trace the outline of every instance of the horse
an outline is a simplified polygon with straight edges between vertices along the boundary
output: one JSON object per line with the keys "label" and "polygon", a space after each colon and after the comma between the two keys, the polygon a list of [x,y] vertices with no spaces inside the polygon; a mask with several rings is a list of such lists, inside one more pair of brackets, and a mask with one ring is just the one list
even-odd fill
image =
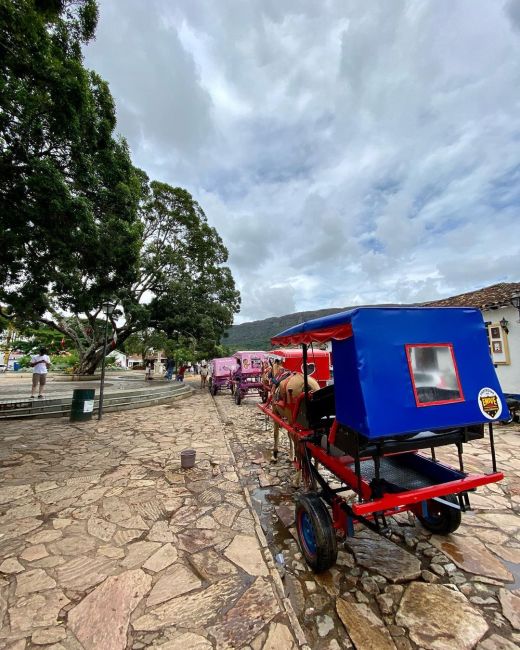
{"label": "horse", "polygon": [[[294,401],[304,392],[304,378],[302,373],[291,373],[290,376],[283,378],[276,386],[276,375],[274,379],[274,392],[272,396],[272,409],[275,414],[288,422],[288,424],[293,424],[293,409]],[[279,423],[274,420],[274,445],[272,453],[272,461],[276,462],[278,455],[279,431],[280,427]],[[318,390],[319,386],[318,382],[311,377],[307,378],[308,387],[311,391]],[[294,446],[291,436],[289,436],[291,457],[294,458]]]}
{"label": "horse", "polygon": [[273,371],[272,366],[266,361],[262,361],[261,382],[263,386],[261,396],[262,402],[269,404],[272,398],[272,393],[273,383],[272,385]]}

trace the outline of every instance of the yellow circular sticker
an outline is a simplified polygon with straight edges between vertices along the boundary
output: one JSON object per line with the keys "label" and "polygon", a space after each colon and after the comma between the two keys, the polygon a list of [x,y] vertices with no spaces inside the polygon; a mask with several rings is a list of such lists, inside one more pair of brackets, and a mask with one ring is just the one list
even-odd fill
{"label": "yellow circular sticker", "polygon": [[486,387],[481,389],[478,395],[478,403],[480,410],[485,417],[490,420],[494,420],[498,418],[502,412],[502,403],[497,393],[493,389]]}

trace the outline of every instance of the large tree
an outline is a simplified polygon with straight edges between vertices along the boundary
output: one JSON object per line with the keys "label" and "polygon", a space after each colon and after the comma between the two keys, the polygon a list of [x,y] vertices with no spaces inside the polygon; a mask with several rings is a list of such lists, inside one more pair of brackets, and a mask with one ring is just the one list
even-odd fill
{"label": "large tree", "polygon": [[115,117],[114,103],[106,82],[83,66],[81,47],[93,37],[97,19],[97,8],[95,0],[0,0],[0,230],[2,237],[0,256],[0,301],[5,311],[33,319],[45,313],[49,306],[49,296],[59,296],[60,308],[76,312],[89,310],[118,286],[134,279],[140,231],[137,213],[141,178],[132,166],[125,141],[114,139]]}
{"label": "large tree", "polygon": [[93,37],[98,14],[95,0],[0,0],[0,229],[3,238],[0,253],[0,312],[28,323],[43,323],[70,337],[79,352],[81,373],[93,373],[102,358],[105,327],[102,304],[107,297],[117,297],[117,308],[111,316],[108,329],[111,345],[121,344],[132,334],[152,327],[170,337],[175,331],[201,342],[200,349],[210,355],[238,308],[239,300],[229,269],[225,265],[228,253],[215,229],[210,227],[202,210],[186,190],[148,180],[145,174],[132,166],[125,141],[114,139],[115,117],[114,103],[106,83],[99,76],[83,67],[81,47]]}
{"label": "large tree", "polygon": [[[110,347],[121,346],[133,334],[146,332],[149,328],[165,335],[166,339],[179,339],[193,342],[193,348],[203,356],[210,356],[217,351],[222,334],[231,325],[234,313],[239,309],[240,299],[229,268],[225,265],[228,253],[217,231],[207,223],[207,219],[201,207],[186,190],[154,181],[147,184],[145,176],[141,174],[142,198],[139,213],[142,234],[139,246],[138,271],[134,281],[121,281],[114,295],[118,306],[108,321],[108,336]],[[60,307],[60,296],[48,296],[49,315],[42,317],[41,321],[67,335],[74,341],[80,355],[80,373],[93,374],[103,356],[104,344],[104,324],[100,304],[93,309],[73,310],[73,315],[65,314]]]}

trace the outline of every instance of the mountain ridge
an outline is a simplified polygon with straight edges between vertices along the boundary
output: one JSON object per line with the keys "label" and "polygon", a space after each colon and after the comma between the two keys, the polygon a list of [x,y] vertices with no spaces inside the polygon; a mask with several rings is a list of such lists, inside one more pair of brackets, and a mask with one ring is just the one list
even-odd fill
{"label": "mountain ridge", "polygon": [[236,325],[232,325],[221,342],[235,352],[238,350],[271,350],[271,337],[286,329],[315,318],[320,318],[351,309],[355,309],[355,307],[331,307],[328,309],[317,309],[309,311],[300,311],[280,316],[273,316],[259,320],[250,321]]}
{"label": "mountain ridge", "polygon": [[270,339],[277,334],[286,329],[303,322],[361,307],[411,307],[429,303],[412,303],[406,304],[387,303],[374,305],[357,305],[338,308],[331,308],[298,312],[234,325],[228,329],[222,343],[228,347],[234,352],[238,350],[267,350],[271,349]]}
{"label": "mountain ridge", "polygon": [[343,307],[341,308],[332,308],[297,312],[280,316],[276,316],[234,325],[227,331],[222,343],[234,351],[241,350],[268,350],[272,347],[270,343],[270,339],[281,331],[298,324],[306,321],[351,309],[353,307]]}

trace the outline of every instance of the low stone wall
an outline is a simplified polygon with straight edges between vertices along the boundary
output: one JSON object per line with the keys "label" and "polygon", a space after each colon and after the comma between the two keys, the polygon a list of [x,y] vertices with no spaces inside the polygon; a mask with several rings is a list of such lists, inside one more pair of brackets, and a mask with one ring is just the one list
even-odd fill
{"label": "low stone wall", "polygon": [[[109,412],[127,410],[157,405],[185,397],[192,393],[192,388],[186,383],[169,383],[153,389],[147,388],[121,390],[110,392],[105,392],[103,406],[103,412]],[[72,397],[61,397],[42,400],[21,399],[5,400],[0,403],[0,420],[10,420],[28,418],[53,418],[68,417],[70,414]],[[99,406],[99,395],[95,395],[93,416],[97,414]]]}

